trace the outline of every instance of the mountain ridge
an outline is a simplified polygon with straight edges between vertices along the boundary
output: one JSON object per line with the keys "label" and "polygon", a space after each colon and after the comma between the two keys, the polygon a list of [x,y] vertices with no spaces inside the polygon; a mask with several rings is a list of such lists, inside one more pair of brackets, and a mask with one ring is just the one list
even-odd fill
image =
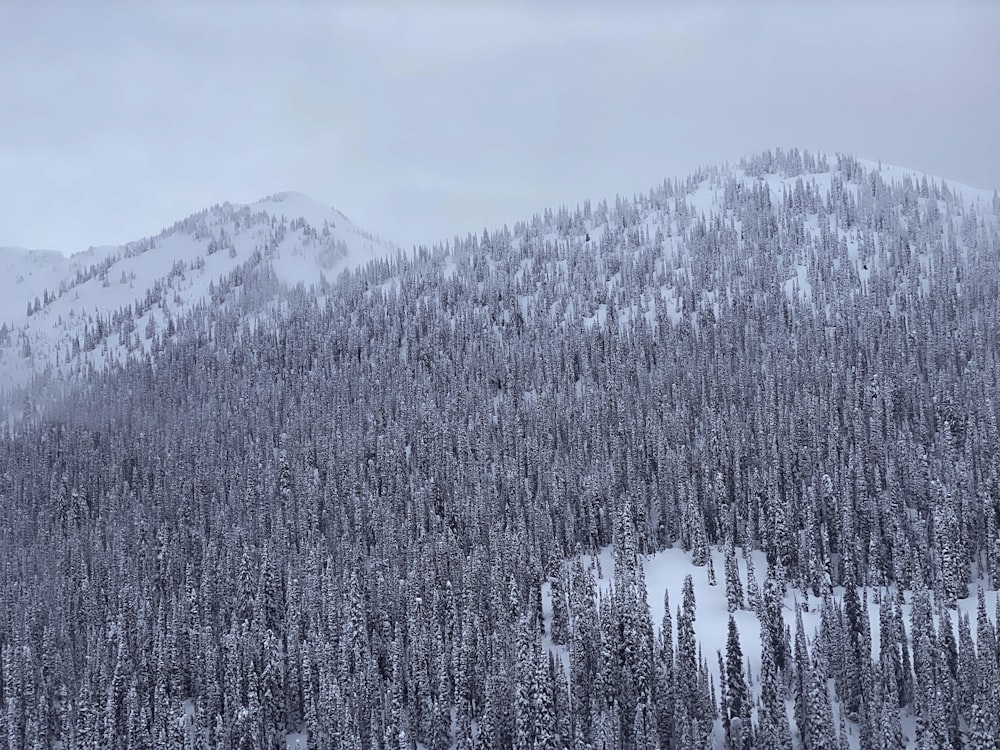
{"label": "mountain ridge", "polygon": [[[284,191],[248,204],[217,204],[182,219],[153,235],[118,246],[92,247],[67,257],[55,251],[0,250],[0,323],[0,392],[13,390],[50,369],[65,370],[69,361],[101,367],[107,358],[120,360],[128,351],[149,350],[149,337],[133,334],[168,325],[170,320],[186,313],[200,301],[211,298],[214,286],[241,268],[263,262],[272,264],[283,284],[316,283],[333,278],[347,267],[398,252],[397,248],[356,226],[342,213],[300,193]],[[110,336],[103,331],[87,336],[97,320],[127,313],[135,319],[119,332],[120,345],[90,356]]]}
{"label": "mountain ridge", "polygon": [[[157,233],[121,246],[93,247],[66,257],[52,251],[0,250],[0,391],[11,393],[40,375],[61,377],[150,349],[155,333],[205,300],[218,302],[217,287],[261,262],[269,266],[285,287],[325,285],[341,272],[396,255],[402,251],[355,224],[341,212],[297,191],[280,191],[248,204],[219,203],[190,215]],[[630,199],[617,198],[610,210],[606,199],[582,209],[548,208],[509,229],[493,230],[494,238],[510,233],[510,247],[520,253],[534,241],[579,241],[582,247],[599,247],[610,233],[619,241],[611,219],[632,231],[645,232],[679,267],[691,264],[689,229],[699,218],[725,215],[745,234],[742,223],[734,218],[740,199],[733,190],[767,188],[769,199],[808,204],[799,234],[785,249],[798,254],[796,262],[787,264],[781,284],[787,295],[811,296],[807,244],[820,241],[819,215],[829,213],[831,192],[851,195],[839,209],[846,219],[854,204],[872,200],[875,174],[889,192],[908,184],[922,202],[930,192],[939,198],[939,211],[961,213],[963,205],[985,214],[1000,214],[997,192],[947,182],[911,169],[847,156],[779,149],[745,157],[735,164],[702,168],[686,178],[674,178]],[[840,237],[863,285],[871,274],[857,232],[844,231]],[[676,283],[662,290],[675,323],[683,308]],[[589,320],[603,322],[607,306],[597,306]],[[452,252],[446,240],[426,252]],[[625,246],[639,246],[638,237],[624,237]],[[869,191],[860,190],[860,179],[868,180]],[[713,302],[719,290],[705,290]],[[757,246],[747,252],[764,252]]]}

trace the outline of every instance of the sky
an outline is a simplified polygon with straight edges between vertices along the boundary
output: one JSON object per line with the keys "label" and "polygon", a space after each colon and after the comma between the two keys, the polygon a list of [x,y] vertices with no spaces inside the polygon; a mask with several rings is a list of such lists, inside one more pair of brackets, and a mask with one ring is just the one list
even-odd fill
{"label": "sky", "polygon": [[684,177],[700,166],[730,162],[765,148],[798,147],[878,159],[986,189],[1000,189],[1000,3],[716,3],[674,2],[574,3],[390,2],[87,2],[6,0],[0,4],[0,245],[73,251],[141,238],[211,204],[250,202],[272,193],[294,189],[334,206],[362,227],[407,249],[526,219],[546,208],[644,191],[668,177]]}

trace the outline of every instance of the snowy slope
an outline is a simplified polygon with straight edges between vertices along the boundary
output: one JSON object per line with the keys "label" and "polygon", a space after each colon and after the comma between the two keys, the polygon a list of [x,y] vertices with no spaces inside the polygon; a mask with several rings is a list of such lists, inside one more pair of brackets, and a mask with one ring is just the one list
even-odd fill
{"label": "snowy slope", "polygon": [[68,259],[58,251],[30,250],[21,248],[1,247],[0,252],[0,283],[3,293],[0,297],[0,322],[11,322],[24,315],[27,303],[37,296],[41,297],[45,289],[55,289],[70,267]]}
{"label": "snowy slope", "polygon": [[[773,267],[777,275],[776,294],[831,315],[831,288],[839,296],[866,295],[872,274],[893,277],[899,262],[877,237],[869,237],[838,213],[872,207],[876,178],[891,190],[910,185],[921,220],[936,210],[936,239],[961,243],[966,215],[995,228],[1000,221],[1000,202],[994,192],[950,183],[905,168],[839,156],[800,156],[796,150],[752,156],[735,165],[707,168],[654,194],[582,214],[564,211],[517,225],[506,247],[477,250],[490,273],[521,274],[545,255],[547,245],[571,244],[596,256],[591,280],[601,288],[586,309],[564,309],[559,303],[551,305],[551,316],[578,315],[587,327],[605,324],[610,302],[621,327],[642,315],[655,327],[659,310],[676,325],[685,314],[696,329],[704,310],[741,293],[732,286],[733,274],[702,259],[698,226],[723,227],[737,234],[736,254],[721,261],[740,268],[737,277]],[[68,258],[46,251],[0,250],[0,327],[0,388],[0,394],[25,384],[36,374],[64,376],[149,348],[152,337],[199,304],[213,299],[214,284],[246,264],[269,263],[280,280],[289,285],[332,281],[340,271],[398,251],[359,228],[338,211],[298,193],[278,193],[248,205],[222,204],[189,217],[157,235],[122,247],[94,248]],[[742,225],[763,192],[781,226],[774,247],[765,247],[755,240],[760,228]],[[640,290],[619,270],[623,258],[655,251],[654,284]],[[892,284],[916,284],[918,293],[929,294],[933,247],[922,238],[908,248],[921,272]],[[557,301],[565,285],[580,283],[570,278],[564,260],[547,267]],[[539,300],[533,289],[524,289],[519,298],[523,317]],[[445,276],[470,258],[454,252],[446,261]],[[508,259],[520,255],[521,270],[507,268]],[[902,225],[910,221],[898,204],[893,209]],[[802,226],[801,236],[791,236],[786,226]],[[890,296],[888,310],[895,315],[895,296]]]}
{"label": "snowy slope", "polygon": [[221,279],[243,267],[263,263],[272,265],[277,277],[288,286],[332,281],[343,269],[395,253],[397,249],[358,228],[340,212],[299,193],[280,193],[248,205],[221,204],[184,219],[157,235],[120,247],[93,248],[67,258],[56,252],[0,248],[0,326],[6,325],[6,336],[0,327],[0,392],[8,392],[39,374],[65,375],[149,348],[155,335],[199,304],[210,300]]}
{"label": "snowy slope", "polygon": [[[651,621],[657,635],[664,616],[664,591],[675,609],[682,602],[684,577],[692,576],[697,606],[697,618],[694,623],[695,634],[717,689],[721,682],[716,653],[726,653],[728,611],[724,575],[724,552],[718,548],[710,550],[718,581],[712,583],[706,566],[695,566],[689,553],[676,547],[641,557]],[[800,613],[807,640],[811,648],[818,637],[822,599],[806,591],[789,587],[783,601],[783,618],[794,634],[796,611]],[[754,679],[761,673],[760,619],[749,605],[731,613],[739,629],[745,663]],[[584,567],[594,576],[595,590],[607,596],[615,580],[612,548],[607,546],[597,556],[585,555],[581,557]],[[970,587],[970,595],[957,600],[954,610],[948,610],[953,631],[957,630],[959,616],[967,616],[975,623],[977,615],[976,585],[982,585],[988,613],[995,611],[1000,592],[988,589],[985,581]],[[895,587],[862,589],[858,592],[868,604],[868,614],[872,637],[872,658],[877,661],[879,653],[880,631],[879,603],[882,596],[895,596]],[[902,709],[899,715],[908,747],[915,747],[915,719],[909,709]],[[752,552],[757,583],[762,586],[767,577],[769,566],[763,552],[756,550]],[[743,591],[750,591],[745,549],[736,556]],[[846,738],[851,748],[859,748],[859,731],[855,722],[845,721]],[[902,607],[904,623],[910,623],[912,592],[906,590]],[[840,708],[831,680],[830,695],[836,725],[840,726]],[[547,625],[551,617],[550,588],[546,583],[543,588]],[[725,747],[721,721],[716,721],[715,747]],[[567,647],[553,646],[547,638],[546,645],[567,660]],[[838,602],[843,600],[844,587],[834,587],[833,596]],[[793,700],[786,701],[790,723],[795,726],[792,717]],[[753,693],[755,701],[760,695],[760,685],[755,683]],[[936,613],[935,622],[940,624],[940,613]]]}
{"label": "snowy slope", "polygon": [[[718,319],[725,302],[750,295],[753,305],[782,296],[791,304],[802,304],[835,324],[838,306],[869,294],[873,277],[887,294],[886,310],[895,316],[900,296],[929,294],[941,246],[968,249],[965,234],[1000,232],[1000,200],[995,192],[954,184],[907,169],[846,156],[798,155],[794,152],[753,156],[735,165],[706,168],[685,179],[668,181],[646,194],[539,215],[493,235],[489,246],[467,242],[448,262],[473,263],[486,275],[514,274],[523,317],[558,326],[579,315],[586,328],[605,325],[610,302],[622,331],[642,316],[654,329],[661,314],[676,326],[685,316],[695,330],[704,311],[711,308]],[[872,216],[879,211],[889,211],[883,231],[875,230]],[[770,232],[755,224],[762,214],[772,218]],[[580,282],[592,287],[580,301]],[[980,252],[996,240],[979,240]],[[531,287],[523,282],[530,274],[537,278]],[[583,279],[572,266],[588,269]],[[511,267],[509,258],[518,258],[519,268]]]}

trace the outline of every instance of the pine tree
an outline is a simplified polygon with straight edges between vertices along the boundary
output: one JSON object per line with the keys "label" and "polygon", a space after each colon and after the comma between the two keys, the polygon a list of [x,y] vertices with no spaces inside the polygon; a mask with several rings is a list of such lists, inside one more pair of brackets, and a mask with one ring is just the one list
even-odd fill
{"label": "pine tree", "polygon": [[552,616],[550,634],[553,644],[567,644],[569,635],[569,620],[563,576],[558,574],[550,579],[550,596]]}
{"label": "pine tree", "polygon": [[806,731],[802,733],[805,746],[819,750],[835,750],[838,746],[827,686],[827,681],[819,671],[813,667],[809,669],[809,679],[805,704],[805,721]]}
{"label": "pine tree", "polygon": [[970,729],[965,746],[971,750],[996,750],[999,746],[996,731],[996,718],[976,702],[971,709]]}
{"label": "pine tree", "polygon": [[731,615],[728,622],[725,673],[725,709],[723,713],[727,729],[727,735],[732,748],[751,747],[750,698],[743,670],[743,657],[737,626]]}
{"label": "pine tree", "polygon": [[653,690],[656,726],[658,730],[659,742],[662,747],[667,747],[672,740],[674,729],[674,714],[676,682],[674,667],[675,657],[673,639],[673,628],[669,596],[669,590],[664,590],[664,613],[661,625],[654,665],[655,669]]}
{"label": "pine tree", "polygon": [[783,593],[780,582],[769,575],[766,581],[762,601],[762,609],[760,613],[761,629],[761,639],[769,642],[775,662],[776,668],[780,671],[786,669],[785,632],[785,625],[782,613],[782,601]]}
{"label": "pine tree", "polygon": [[744,607],[744,599],[742,583],[740,579],[738,567],[735,554],[735,549],[731,545],[726,548],[725,569],[727,608],[730,613],[734,612]]}
{"label": "pine tree", "polygon": [[761,747],[772,748],[776,750],[792,750],[792,741],[784,704],[780,691],[779,676],[773,653],[773,648],[769,639],[762,639],[761,646],[762,660],[759,678],[760,684],[760,705],[758,713],[759,718],[755,734],[757,744]]}
{"label": "pine tree", "polygon": [[692,620],[688,608],[679,608],[677,614],[677,646],[675,702],[673,725],[675,729],[675,741],[682,742],[681,737],[685,732],[690,734],[688,742],[693,741],[693,737],[697,732],[697,722],[702,716],[699,686],[699,671],[698,654]]}
{"label": "pine tree", "polygon": [[871,650],[866,638],[867,612],[863,609],[853,580],[849,579],[845,587],[844,602],[847,630],[847,642],[844,649],[844,669],[838,687],[838,694],[844,705],[844,709],[849,717],[855,719],[860,717],[863,702],[867,699],[864,690],[864,676],[870,673],[870,656]]}
{"label": "pine tree", "polygon": [[880,720],[879,735],[881,746],[888,748],[905,746],[904,737],[901,725],[898,709],[892,696],[886,696],[886,700],[882,701]]}
{"label": "pine tree", "polygon": [[692,576],[686,575],[683,584],[683,605],[684,613],[691,622],[695,621],[696,604]]}
{"label": "pine tree", "polygon": [[794,695],[794,714],[800,737],[809,737],[809,692],[812,688],[812,666],[807,646],[800,610],[797,610],[795,620],[794,661],[793,687]]}
{"label": "pine tree", "polygon": [[762,603],[762,598],[756,574],[752,551],[744,547],[744,555],[747,567],[747,600],[749,608],[753,611],[759,613]]}

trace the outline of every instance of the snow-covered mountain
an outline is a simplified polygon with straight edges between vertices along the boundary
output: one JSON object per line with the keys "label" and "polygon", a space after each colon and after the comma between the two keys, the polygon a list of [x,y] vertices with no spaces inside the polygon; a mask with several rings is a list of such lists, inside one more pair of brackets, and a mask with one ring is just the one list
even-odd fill
{"label": "snow-covered mountain", "polygon": [[189,313],[198,303],[221,301],[220,289],[238,285],[240,272],[261,263],[272,265],[277,278],[287,285],[317,285],[334,279],[342,270],[397,252],[396,248],[356,226],[340,212],[299,193],[285,191],[248,205],[221,204],[183,219],[154,236],[121,246],[93,247],[68,258],[57,252],[0,247],[0,393],[28,383],[34,375],[65,376],[149,349],[157,333],[165,334],[174,320]]}
{"label": "snow-covered mountain", "polygon": [[0,440],[0,644],[3,654],[0,745],[78,747],[248,746],[495,747],[986,747],[1000,732],[996,592],[1000,585],[1000,411],[1000,197],[886,165],[795,151],[766,153],[655,186],[648,193],[542,212],[510,226],[366,263],[391,251],[299,195],[202,212],[152,239],[65,260],[44,253],[10,252],[11,285],[40,299],[12,299],[14,364],[71,376],[124,358],[132,361],[25,403]]}
{"label": "snow-covered mountain", "polygon": [[[684,180],[669,180],[650,193],[608,208],[607,201],[572,212],[564,207],[516,224],[508,247],[518,254],[532,253],[533,244],[568,242],[583,249],[624,245],[628,256],[653,247],[662,268],[655,295],[617,289],[625,279],[607,267],[609,299],[617,296],[616,315],[621,325],[640,312],[653,323],[658,306],[676,323],[687,309],[696,325],[698,312],[708,303],[718,312],[718,295],[733,293],[727,270],[701,268],[705,230],[740,233],[739,241],[729,245],[752,267],[759,256],[780,276],[777,285],[790,300],[827,305],[830,299],[813,299],[815,282],[829,291],[830,274],[839,276],[835,289],[866,293],[871,274],[902,262],[899,250],[867,237],[854,223],[857,211],[870,211],[883,193],[911,185],[912,203],[881,207],[897,215],[904,226],[916,226],[929,215],[940,235],[909,238],[907,256],[914,266],[891,283],[901,289],[915,282],[927,293],[934,243],[961,242],[962,232],[995,231],[1000,202],[993,192],[943,181],[905,168],[840,156],[831,157],[795,150],[757,154],[736,164],[704,169]],[[245,206],[223,203],[181,220],[158,234],[120,247],[94,247],[67,258],[56,252],[0,248],[0,393],[10,392],[38,375],[60,378],[149,350],[157,336],[167,336],[173,322],[203,303],[218,304],[239,286],[243,272],[263,262],[284,285],[324,285],[344,270],[396,254],[398,249],[356,226],[340,212],[299,193],[285,191]],[[780,228],[747,227],[743,215],[756,213],[762,200],[764,210],[789,217],[779,249],[769,238],[777,239]],[[592,309],[579,311],[589,324],[605,322],[608,302],[598,300]],[[482,247],[483,260],[497,249]],[[534,296],[524,294],[522,307]]]}

